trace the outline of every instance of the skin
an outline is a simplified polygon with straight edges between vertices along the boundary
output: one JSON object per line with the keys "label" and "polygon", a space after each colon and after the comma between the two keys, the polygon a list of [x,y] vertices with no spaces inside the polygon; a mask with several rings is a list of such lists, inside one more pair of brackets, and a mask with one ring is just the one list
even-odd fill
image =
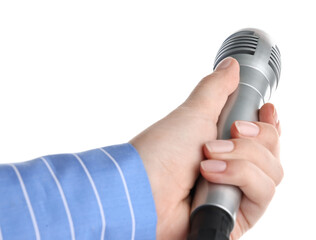
{"label": "skin", "polygon": [[[266,209],[274,194],[276,186],[280,183],[283,173],[279,155],[279,144],[280,126],[274,106],[266,103],[259,111],[259,122],[253,122],[258,128],[258,134],[254,136],[245,135],[238,131],[236,123],[232,124],[231,131],[233,147],[232,151],[215,152],[206,146],[216,143],[217,130],[216,125],[221,111],[229,95],[237,88],[239,80],[239,64],[235,59],[229,58],[224,60],[214,72],[202,79],[185,102],[164,118],[157,122],[134,138],[130,142],[138,151],[144,163],[151,185],[157,213],[157,230],[156,235],[158,240],[168,239],[181,240],[186,239],[188,232],[192,197],[189,192],[193,187],[197,178],[201,173],[209,182],[236,185],[242,190],[243,196],[234,229],[231,234],[231,240],[238,239],[257,222]],[[201,165],[201,161],[223,161],[226,167],[224,170],[215,172],[205,171]]]}

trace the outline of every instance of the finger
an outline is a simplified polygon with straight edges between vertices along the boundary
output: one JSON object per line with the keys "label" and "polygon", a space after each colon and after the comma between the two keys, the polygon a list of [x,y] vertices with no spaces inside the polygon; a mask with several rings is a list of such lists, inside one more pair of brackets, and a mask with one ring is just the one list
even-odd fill
{"label": "finger", "polygon": [[237,122],[234,122],[231,128],[231,134],[232,138],[240,138],[249,139],[255,141],[264,146],[276,157],[279,158],[279,134],[277,130],[272,124],[260,122],[235,121]]}
{"label": "finger", "polygon": [[263,105],[259,111],[259,121],[269,123],[275,126],[276,126],[277,120],[278,122],[276,110],[273,104],[269,103],[267,103]]}
{"label": "finger", "polygon": [[203,149],[205,157],[209,159],[225,160],[228,161],[241,160],[248,161],[254,164],[259,168],[274,181],[277,186],[280,183],[283,177],[283,170],[282,166],[277,158],[266,148],[262,145],[255,141],[249,139],[245,139],[239,138],[240,139],[222,140],[217,140],[206,143]]}
{"label": "finger", "polygon": [[279,134],[280,137],[282,132],[281,128],[280,121],[279,119],[276,127],[276,128]]}
{"label": "finger", "polygon": [[248,199],[254,203],[260,208],[264,208],[268,205],[272,198],[275,192],[275,185],[273,180],[268,176],[259,168],[251,162],[242,160],[229,161],[211,160],[201,161],[201,166],[200,170],[203,177],[210,182],[221,184],[225,184],[232,185],[239,187]]}
{"label": "finger", "polygon": [[209,75],[202,79],[193,91],[188,98],[181,106],[190,107],[195,110],[197,110],[201,113],[207,117],[211,119],[216,123],[219,115],[229,95],[237,88],[239,80],[239,66],[238,61],[230,57],[225,59],[221,62],[213,73]]}
{"label": "finger", "polygon": [[263,105],[259,111],[259,121],[272,124],[277,130],[280,136],[281,132],[280,125],[277,112],[276,109],[273,104],[269,103],[267,103]]}

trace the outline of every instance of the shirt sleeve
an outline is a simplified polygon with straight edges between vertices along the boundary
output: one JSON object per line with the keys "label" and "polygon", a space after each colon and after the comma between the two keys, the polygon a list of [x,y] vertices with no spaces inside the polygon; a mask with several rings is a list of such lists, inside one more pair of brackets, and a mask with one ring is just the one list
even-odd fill
{"label": "shirt sleeve", "polygon": [[62,239],[67,240],[95,240],[99,239],[114,240],[149,240],[156,239],[156,225],[157,219],[155,207],[149,181],[141,159],[135,148],[130,144],[121,144],[73,154],[60,154],[41,157],[27,162],[12,164],[0,164],[0,240],[19,240],[23,239],[50,240]]}

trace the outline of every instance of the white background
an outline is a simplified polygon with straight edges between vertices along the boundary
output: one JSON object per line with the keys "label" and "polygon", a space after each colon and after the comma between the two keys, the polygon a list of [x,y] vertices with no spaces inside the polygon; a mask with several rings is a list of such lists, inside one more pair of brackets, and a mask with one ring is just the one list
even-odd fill
{"label": "white background", "polygon": [[279,87],[271,100],[276,106],[282,126],[282,160],[285,172],[285,177],[264,217],[241,239],[315,239],[316,190],[315,157],[315,116],[314,112],[316,56],[315,6],[313,1],[171,1],[138,1],[71,1],[67,0],[41,1],[28,0],[24,1],[0,1],[0,163],[24,161],[48,154],[82,151],[94,148],[128,141],[139,132],[161,118],[185,100],[188,95],[200,79],[211,72],[214,58],[223,40],[238,29],[255,26],[268,32],[278,44],[282,55],[282,73]]}

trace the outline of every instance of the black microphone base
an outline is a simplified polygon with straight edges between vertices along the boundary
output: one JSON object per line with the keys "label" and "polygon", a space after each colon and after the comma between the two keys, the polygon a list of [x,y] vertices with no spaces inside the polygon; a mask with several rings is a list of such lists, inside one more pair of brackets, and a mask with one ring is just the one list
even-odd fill
{"label": "black microphone base", "polygon": [[210,205],[205,205],[198,208],[191,214],[190,221],[190,230],[189,235],[187,240],[229,240],[231,231],[232,231],[234,224],[232,217],[224,210],[218,207]]}

